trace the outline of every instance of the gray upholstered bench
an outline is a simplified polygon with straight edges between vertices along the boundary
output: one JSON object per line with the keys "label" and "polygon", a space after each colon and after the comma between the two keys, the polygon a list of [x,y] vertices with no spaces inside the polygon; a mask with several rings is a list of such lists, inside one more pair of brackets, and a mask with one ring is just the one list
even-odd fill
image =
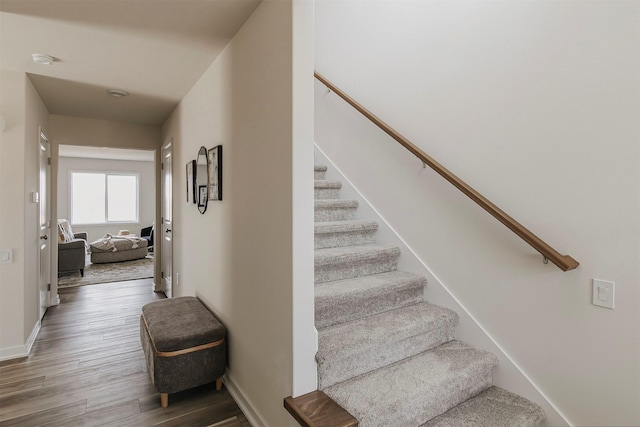
{"label": "gray upholstered bench", "polygon": [[168,407],[168,394],[186,390],[197,386],[216,381],[216,391],[222,388],[222,377],[226,370],[226,355],[225,328],[205,307],[196,297],[180,297],[151,302],[143,306],[140,322],[140,337],[152,382],[160,394],[162,407]]}

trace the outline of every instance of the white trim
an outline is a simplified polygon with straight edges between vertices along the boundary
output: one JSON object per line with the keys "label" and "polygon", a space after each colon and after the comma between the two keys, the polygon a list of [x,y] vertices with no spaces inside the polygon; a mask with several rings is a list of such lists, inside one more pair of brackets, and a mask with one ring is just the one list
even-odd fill
{"label": "white trim", "polygon": [[[357,188],[328,157],[320,147],[314,143],[316,150],[323,158],[337,173],[343,181],[343,190],[345,189],[344,182],[346,182],[357,195],[378,218],[404,247],[420,264],[426,271],[432,280],[428,280],[429,286],[439,286],[451,297],[458,307],[455,311],[460,311],[475,324],[490,341],[501,354],[536,391],[567,425],[571,426],[575,425],[569,421],[567,417],[537,385],[514,360],[511,356],[478,321],[470,312],[466,307],[452,292],[431,270],[421,258],[384,218],[380,213]],[[363,207],[361,202],[360,208]]]}
{"label": "white trim", "polygon": [[254,427],[263,427],[267,425],[263,418],[259,415],[245,395],[227,372],[223,377],[223,383],[250,423]]}
{"label": "white trim", "polygon": [[0,361],[8,360],[25,357],[29,356],[29,354],[34,344],[41,327],[41,323],[39,320],[34,327],[27,341],[26,345],[21,345],[7,348],[3,349],[0,349]]}
{"label": "white trim", "polygon": [[0,361],[9,360],[18,358],[27,357],[28,354],[24,345],[17,346],[11,347],[4,349],[0,349]]}
{"label": "white trim", "polygon": [[61,301],[58,293],[52,295],[50,291],[49,305],[50,307],[59,305]]}
{"label": "white trim", "polygon": [[28,339],[25,348],[26,346],[26,351],[27,355],[29,355],[41,328],[41,320],[38,320],[31,333]]}

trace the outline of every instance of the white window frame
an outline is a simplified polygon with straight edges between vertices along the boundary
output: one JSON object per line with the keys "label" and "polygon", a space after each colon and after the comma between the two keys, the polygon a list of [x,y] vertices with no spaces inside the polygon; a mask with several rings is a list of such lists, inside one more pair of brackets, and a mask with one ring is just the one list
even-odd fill
{"label": "white window frame", "polygon": [[[86,226],[114,225],[119,224],[140,224],[140,172],[114,171],[90,170],[69,170],[68,175],[69,188],[68,203],[69,220],[71,225]],[[85,223],[79,223],[75,222],[73,211],[73,173],[96,174],[104,175],[105,179],[105,222]],[[135,176],[136,180],[136,219],[133,221],[108,221],[108,176]]]}

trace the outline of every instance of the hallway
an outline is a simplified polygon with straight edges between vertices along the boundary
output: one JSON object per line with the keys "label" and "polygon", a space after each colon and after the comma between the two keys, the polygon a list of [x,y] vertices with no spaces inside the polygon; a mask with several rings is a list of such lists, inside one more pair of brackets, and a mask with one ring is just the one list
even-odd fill
{"label": "hallway", "polygon": [[172,395],[170,407],[161,409],[158,394],[151,383],[139,339],[139,319],[141,307],[148,302],[165,297],[152,291],[152,278],[133,281],[109,283],[60,290],[61,305],[48,309],[42,323],[42,327],[29,357],[0,362],[0,426],[71,425],[173,426],[177,425],[204,426],[246,427],[250,425],[226,389],[216,393],[215,383]]}

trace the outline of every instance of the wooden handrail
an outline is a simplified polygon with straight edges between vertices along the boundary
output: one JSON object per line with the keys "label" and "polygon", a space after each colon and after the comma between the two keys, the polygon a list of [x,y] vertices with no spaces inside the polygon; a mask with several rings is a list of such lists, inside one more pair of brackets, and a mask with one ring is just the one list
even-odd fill
{"label": "wooden handrail", "polygon": [[549,260],[565,272],[574,269],[580,264],[569,255],[562,255],[529,230],[499,208],[478,192],[391,127],[346,94],[317,72],[313,72],[316,79],[317,79],[395,140],[458,189],[544,256],[544,261]]}

